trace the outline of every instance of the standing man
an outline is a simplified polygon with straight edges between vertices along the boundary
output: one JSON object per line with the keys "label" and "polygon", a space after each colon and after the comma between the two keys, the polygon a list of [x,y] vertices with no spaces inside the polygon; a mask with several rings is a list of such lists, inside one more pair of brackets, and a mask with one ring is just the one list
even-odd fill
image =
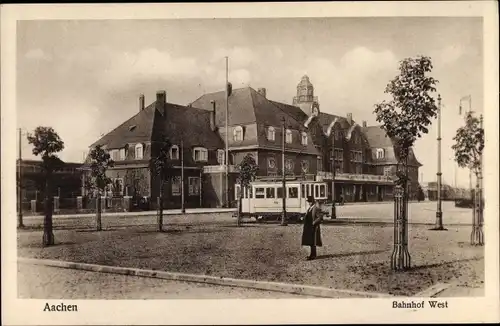
{"label": "standing man", "polygon": [[308,196],[307,200],[310,205],[305,216],[304,220],[304,224],[302,238],[302,246],[310,246],[310,255],[306,260],[311,260],[315,259],[317,255],[316,248],[318,246],[322,247],[322,242],[320,230],[320,225],[322,221],[322,213],[313,196]]}

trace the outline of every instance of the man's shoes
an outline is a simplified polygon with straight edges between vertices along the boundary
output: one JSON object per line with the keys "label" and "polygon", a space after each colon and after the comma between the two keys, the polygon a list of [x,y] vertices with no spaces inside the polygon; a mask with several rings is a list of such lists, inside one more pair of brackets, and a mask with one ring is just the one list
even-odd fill
{"label": "man's shoes", "polygon": [[317,257],[313,256],[309,256],[305,259],[308,260],[313,260]]}

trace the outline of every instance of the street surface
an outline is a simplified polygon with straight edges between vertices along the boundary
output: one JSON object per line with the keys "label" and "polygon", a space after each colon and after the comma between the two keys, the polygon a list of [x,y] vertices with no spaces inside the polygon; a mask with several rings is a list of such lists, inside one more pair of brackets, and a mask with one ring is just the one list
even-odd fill
{"label": "street surface", "polygon": [[[337,218],[341,219],[371,222],[380,222],[391,223],[394,219],[394,209],[393,202],[386,202],[382,203],[368,203],[336,206]],[[220,213],[214,213],[207,209],[207,214],[164,215],[164,224],[188,225],[193,224],[233,224],[235,220],[230,212]],[[145,213],[118,213],[115,215],[102,217],[103,228],[107,228],[131,226],[154,225],[157,218],[153,215],[141,215]],[[425,201],[427,202],[413,202],[409,204],[409,223],[426,224],[435,224],[436,202]],[[470,225],[472,220],[472,209],[458,208],[454,206],[454,202],[445,201],[442,206],[444,225]],[[77,216],[61,216],[53,215],[53,226],[61,228],[91,228],[95,227],[95,215]],[[24,224],[28,227],[43,227],[43,216],[31,216],[24,219]]]}
{"label": "street surface", "polygon": [[132,299],[215,299],[220,298],[227,299],[248,298],[252,299],[263,298],[307,298],[304,296],[275,292],[254,290],[242,288],[195,283],[179,282],[159,279],[75,270],[27,264],[18,264],[18,297],[24,299]]}

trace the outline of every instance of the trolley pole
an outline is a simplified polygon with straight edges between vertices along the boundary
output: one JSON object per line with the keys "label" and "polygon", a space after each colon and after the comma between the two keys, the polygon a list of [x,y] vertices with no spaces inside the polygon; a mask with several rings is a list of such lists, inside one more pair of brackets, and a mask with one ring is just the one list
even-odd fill
{"label": "trolley pole", "polygon": [[181,140],[181,213],[184,214],[185,212],[185,197],[184,176],[184,151],[183,140]]}
{"label": "trolley pole", "polygon": [[20,127],[19,130],[19,139],[18,160],[18,203],[19,201],[18,207],[19,205],[18,212],[18,228],[23,228],[24,226],[23,222],[22,203],[23,198],[22,197],[22,176],[21,169],[22,169],[21,165],[22,157],[21,146],[22,132]]}
{"label": "trolley pole", "polygon": [[438,134],[437,139],[438,145],[437,160],[438,158],[437,171],[437,207],[435,227],[431,230],[447,230],[443,227],[442,214],[442,195],[441,191],[442,185],[441,159],[441,97],[442,96],[438,95]]}
{"label": "trolley pole", "polygon": [[286,134],[285,123],[285,119],[283,116],[282,121],[282,190],[283,188],[282,195],[282,212],[281,223],[282,227],[287,225],[286,216],[286,197],[287,193],[286,188],[286,183],[285,162],[285,142]]}
{"label": "trolley pole", "polygon": [[332,210],[331,217],[332,219],[336,219],[336,214],[335,187],[336,166],[335,157],[335,148],[333,148],[332,167]]}

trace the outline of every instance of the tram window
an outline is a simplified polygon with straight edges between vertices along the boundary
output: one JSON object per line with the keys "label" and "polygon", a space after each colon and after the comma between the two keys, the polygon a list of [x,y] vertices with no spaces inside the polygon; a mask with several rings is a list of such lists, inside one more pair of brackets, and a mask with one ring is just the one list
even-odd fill
{"label": "tram window", "polygon": [[305,194],[305,186],[303,183],[301,186],[301,196],[303,199],[306,195]]}
{"label": "tram window", "polygon": [[276,187],[277,193],[276,199],[277,198],[283,198],[283,189],[282,187],[278,187],[277,189]]}
{"label": "tram window", "polygon": [[319,185],[315,185],[315,191],[314,195],[315,197],[319,197]]}
{"label": "tram window", "polygon": [[255,188],[255,198],[265,198],[265,193],[264,188]]}
{"label": "tram window", "polygon": [[307,187],[307,196],[311,196],[311,189],[312,185],[310,184],[309,184],[305,187]]}
{"label": "tram window", "polygon": [[320,185],[320,197],[322,197],[322,198],[326,196],[325,193],[325,185]]}
{"label": "tram window", "polygon": [[268,187],[270,188],[266,188],[266,198],[275,198],[275,188],[273,187]]}
{"label": "tram window", "polygon": [[288,198],[298,198],[298,188],[296,187],[290,187],[288,190]]}

